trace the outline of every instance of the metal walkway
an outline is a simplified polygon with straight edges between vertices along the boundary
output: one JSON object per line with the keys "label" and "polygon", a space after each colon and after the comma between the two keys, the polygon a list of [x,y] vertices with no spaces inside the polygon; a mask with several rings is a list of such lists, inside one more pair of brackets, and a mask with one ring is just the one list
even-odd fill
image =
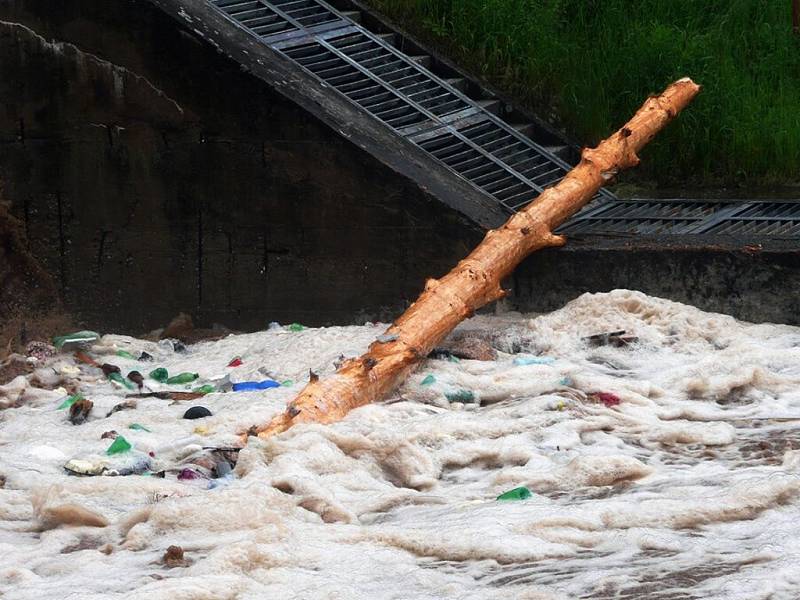
{"label": "metal walkway", "polygon": [[800,200],[771,201],[697,200],[675,199],[654,200],[646,199],[630,200],[616,200],[595,206],[581,213],[563,226],[560,231],[567,234],[606,234],[735,236],[741,238],[800,238]]}
{"label": "metal walkway", "polygon": [[[321,84],[336,91],[498,203],[507,214],[516,211],[546,188],[559,182],[571,167],[551,149],[535,142],[487,108],[489,103],[467,96],[453,79],[438,76],[424,66],[431,63],[428,56],[412,57],[395,48],[391,41],[396,34],[374,33],[357,23],[359,13],[339,11],[322,0],[205,0],[231,22],[312,74]],[[734,236],[740,238],[800,238],[800,201],[766,201],[621,199],[602,189],[591,204],[559,230],[565,234],[661,236],[669,235]]]}
{"label": "metal walkway", "polygon": [[[493,198],[509,213],[525,205],[546,188],[559,182],[571,166],[546,148],[537,144],[425,67],[321,0],[209,0],[211,4],[236,24],[291,59],[318,78],[322,84],[335,89],[387,126],[425,151],[433,158]],[[613,195],[603,189],[595,199],[614,200]]]}

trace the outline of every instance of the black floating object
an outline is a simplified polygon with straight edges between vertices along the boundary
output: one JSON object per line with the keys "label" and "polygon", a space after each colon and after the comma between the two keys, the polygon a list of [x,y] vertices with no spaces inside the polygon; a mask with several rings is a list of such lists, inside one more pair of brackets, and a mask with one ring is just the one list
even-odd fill
{"label": "black floating object", "polygon": [[131,371],[127,376],[127,378],[135,383],[138,387],[140,389],[143,387],[144,381],[143,375],[137,371]]}
{"label": "black floating object", "polygon": [[140,361],[144,362],[153,361],[153,357],[152,355],[148,353],[143,351],[138,359]]}
{"label": "black floating object", "polygon": [[186,346],[179,340],[174,340],[173,343],[173,347],[174,351],[179,353],[186,352]]}
{"label": "black floating object", "polygon": [[120,368],[112,364],[106,363],[100,366],[104,374],[108,377],[112,373],[120,373]]}
{"label": "black floating object", "polygon": [[193,406],[186,411],[183,416],[184,419],[197,419],[212,416],[212,414],[207,408],[200,406]]}

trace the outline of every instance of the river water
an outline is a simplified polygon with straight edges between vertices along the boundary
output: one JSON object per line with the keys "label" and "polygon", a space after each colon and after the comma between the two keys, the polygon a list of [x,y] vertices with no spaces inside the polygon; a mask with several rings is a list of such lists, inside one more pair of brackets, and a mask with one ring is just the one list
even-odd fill
{"label": "river water", "polygon": [[[104,335],[91,354],[128,372],[164,366],[172,373],[194,371],[202,376],[194,386],[229,375],[233,382],[266,378],[297,383],[266,391],[214,393],[189,403],[143,397],[135,407],[104,416],[130,392],[113,387],[97,370],[62,354],[37,372],[35,383],[20,378],[1,388],[0,474],[7,479],[0,493],[0,597],[11,599],[74,598],[237,599],[256,598],[341,599],[640,598],[797,599],[800,591],[800,328],[769,324],[755,325],[635,292],[620,290],[606,294],[584,295],[551,314],[479,316],[461,326],[491,340],[500,351],[497,361],[430,359],[386,402],[358,409],[341,422],[327,426],[300,426],[268,441],[253,440],[240,452],[232,475],[213,480],[220,453],[202,448],[234,446],[241,431],[270,419],[303,386],[310,369],[325,377],[338,357],[361,354],[386,326],[334,327],[293,332],[283,328],[200,343],[181,353],[126,336]],[[116,468],[149,459],[151,471],[166,475],[73,476],[62,468],[72,458]],[[66,391],[42,388],[75,385],[95,404],[87,423],[73,426],[59,407]],[[639,338],[630,346],[591,346],[583,336],[620,329]],[[131,452],[106,458],[106,431],[119,431],[134,446]],[[533,497],[519,502],[497,502],[497,495],[521,485],[530,489]],[[146,364],[113,355],[118,349],[152,353],[156,361]],[[197,421],[180,418],[193,405],[206,406],[214,415]],[[166,565],[161,557],[172,544],[184,549],[184,561]],[[449,402],[444,394],[472,390],[476,402]],[[620,404],[597,400],[596,391],[616,395]],[[182,468],[193,468],[198,479],[177,479]],[[227,367],[233,356],[242,356],[242,367]],[[167,388],[148,380],[151,390]],[[129,429],[134,422],[151,431]]]}

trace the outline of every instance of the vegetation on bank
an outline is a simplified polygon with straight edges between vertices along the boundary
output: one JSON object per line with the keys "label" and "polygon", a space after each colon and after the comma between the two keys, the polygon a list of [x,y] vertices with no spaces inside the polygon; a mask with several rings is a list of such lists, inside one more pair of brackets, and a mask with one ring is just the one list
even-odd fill
{"label": "vegetation on bank", "polygon": [[660,91],[671,81],[687,74],[705,88],[692,106],[645,150],[640,175],[666,185],[684,181],[695,184],[796,184],[800,179],[800,35],[793,35],[789,0],[368,0],[369,4],[417,34],[473,72],[479,74],[543,116],[552,114],[559,124],[585,145],[593,144],[626,121],[649,93]]}

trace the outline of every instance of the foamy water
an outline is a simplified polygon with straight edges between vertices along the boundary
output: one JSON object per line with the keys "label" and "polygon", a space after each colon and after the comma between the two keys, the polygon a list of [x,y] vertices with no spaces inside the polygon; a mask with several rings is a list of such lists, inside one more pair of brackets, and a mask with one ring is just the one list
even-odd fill
{"label": "foamy water", "polygon": [[[0,389],[0,414],[0,474],[8,478],[0,494],[0,596],[11,599],[124,597],[165,599],[324,598],[348,599],[453,598],[644,598],[795,599],[800,597],[800,358],[800,328],[778,325],[752,325],[632,291],[582,296],[558,311],[532,319],[521,316],[477,317],[461,327],[491,333],[501,354],[494,362],[429,360],[387,402],[355,410],[342,422],[327,426],[299,426],[269,441],[253,440],[241,451],[232,479],[178,481],[176,471],[189,465],[209,466],[205,447],[233,445],[240,431],[271,419],[301,387],[311,369],[324,377],[340,355],[357,356],[384,330],[384,326],[264,331],[195,345],[179,354],[130,337],[107,335],[92,350],[97,360],[145,372],[157,366],[202,374],[195,386],[230,374],[232,380],[292,379],[295,385],[259,392],[217,393],[189,402],[142,398],[135,409],[106,414],[127,392],[111,386],[97,369],[80,364],[80,389],[95,405],[88,423],[74,427],[58,407],[65,393],[38,389],[19,379]],[[68,475],[62,467],[70,459],[100,460],[111,441],[100,436],[115,429],[135,446],[121,461],[154,454],[152,470],[168,469],[165,479],[142,475],[82,477]],[[622,328],[640,340],[631,347],[590,347],[581,337]],[[37,374],[53,386],[69,382],[73,358],[64,354]],[[497,494],[524,484],[534,493],[528,501],[496,502]],[[184,548],[186,563],[170,568],[160,560],[170,544]],[[154,354],[155,363],[141,363],[114,356],[117,349]],[[208,407],[214,415],[197,421],[180,418],[193,404]],[[449,403],[445,392],[473,390],[477,403]],[[550,364],[514,365],[514,353],[555,359]],[[615,393],[622,403],[608,407],[588,396],[593,392]],[[89,518],[107,526],[74,526],[63,522]],[[245,363],[236,369],[225,366],[238,354]],[[152,432],[130,430],[130,423],[142,424]]]}

